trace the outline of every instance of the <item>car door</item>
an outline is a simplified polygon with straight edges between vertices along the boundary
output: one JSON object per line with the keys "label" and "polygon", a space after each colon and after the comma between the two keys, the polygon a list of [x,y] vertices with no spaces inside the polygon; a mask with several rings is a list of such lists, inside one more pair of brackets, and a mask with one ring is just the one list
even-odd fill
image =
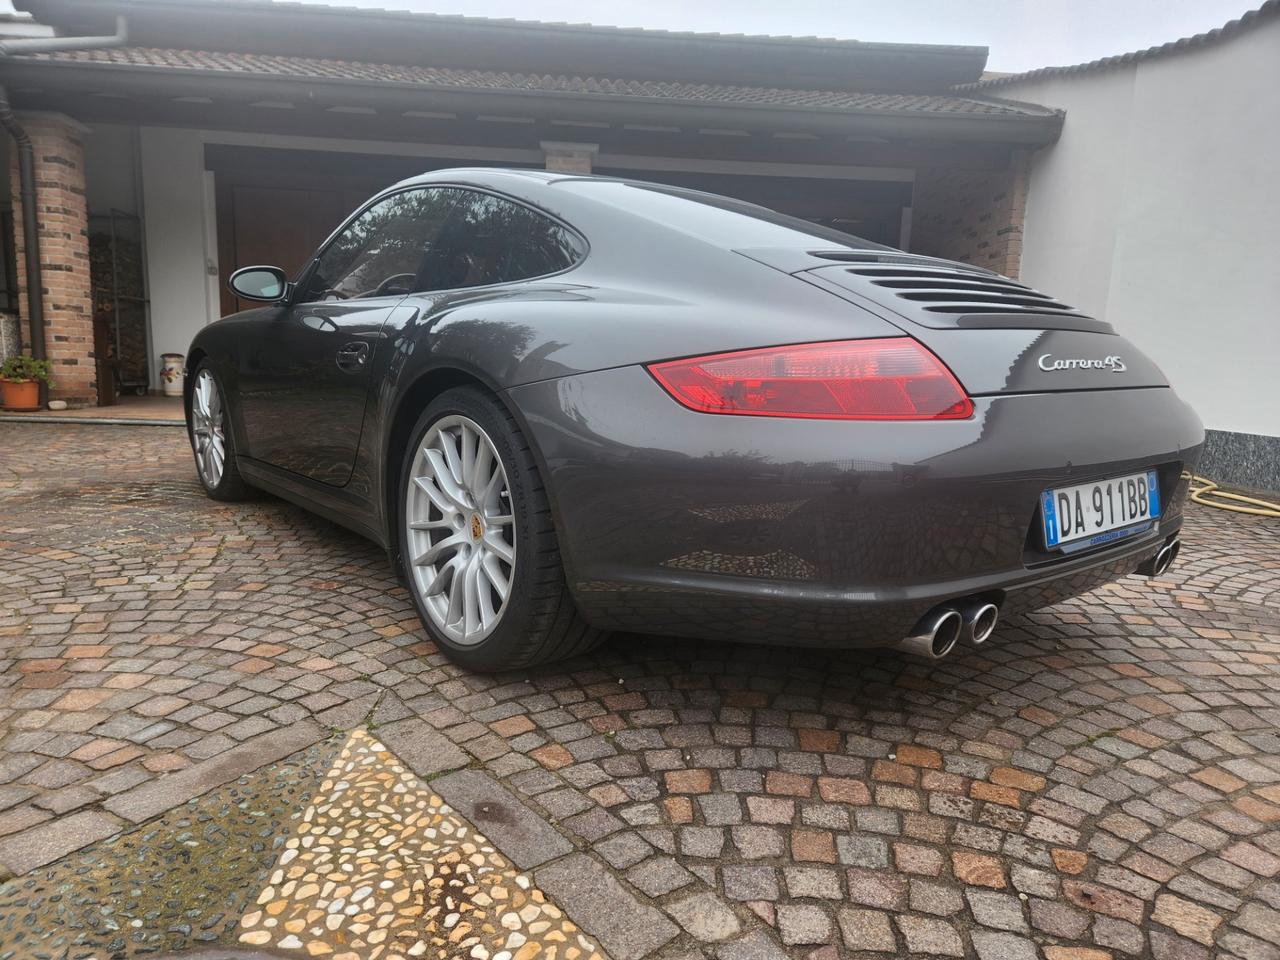
{"label": "car door", "polygon": [[242,345],[238,388],[249,457],[332,486],[344,486],[351,477],[362,430],[374,353],[379,349],[381,328],[393,310],[411,290],[456,200],[456,191],[429,187],[408,189],[381,198],[365,208],[332,237],[301,276],[289,301],[259,323],[258,333]]}

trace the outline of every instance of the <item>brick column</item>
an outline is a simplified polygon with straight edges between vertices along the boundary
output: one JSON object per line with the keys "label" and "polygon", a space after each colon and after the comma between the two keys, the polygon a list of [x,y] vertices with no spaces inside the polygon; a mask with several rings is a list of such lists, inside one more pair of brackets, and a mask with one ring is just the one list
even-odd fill
{"label": "brick column", "polygon": [[550,141],[543,141],[540,145],[546,157],[546,169],[555,172],[574,174],[591,174],[593,161],[599,150],[599,144],[574,143]]}
{"label": "brick column", "polygon": [[984,267],[1013,278],[1019,274],[1025,208],[1031,157],[1027,150],[1014,150],[1007,168],[994,171],[974,171],[932,167],[918,169],[913,200],[911,252],[948,258]]}
{"label": "brick column", "polygon": [[[97,399],[88,240],[88,223],[84,171],[83,138],[88,129],[63,114],[24,114],[18,117],[33,141],[37,216],[42,270],[46,356],[53,362],[54,387],[49,397],[66,400],[70,406],[96,405]],[[18,293],[24,346],[30,349],[31,333],[26,296],[25,240],[19,207],[20,189],[17,148],[11,152],[10,188],[15,201],[14,222]]]}

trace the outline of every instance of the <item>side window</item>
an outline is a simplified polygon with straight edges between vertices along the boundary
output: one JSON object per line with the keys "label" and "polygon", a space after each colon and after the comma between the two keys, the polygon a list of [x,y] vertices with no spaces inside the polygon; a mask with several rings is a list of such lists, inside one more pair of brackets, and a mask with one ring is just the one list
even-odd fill
{"label": "side window", "polygon": [[369,208],[343,230],[321,254],[302,297],[303,302],[388,296],[413,292],[424,263],[438,239],[459,194],[457,190],[429,188],[404,191],[387,197]]}
{"label": "side window", "polygon": [[529,207],[492,195],[470,190],[459,190],[460,196],[436,257],[429,263],[423,285],[424,289],[451,289],[522,280],[554,273],[572,266],[585,252],[582,242],[576,234]]}

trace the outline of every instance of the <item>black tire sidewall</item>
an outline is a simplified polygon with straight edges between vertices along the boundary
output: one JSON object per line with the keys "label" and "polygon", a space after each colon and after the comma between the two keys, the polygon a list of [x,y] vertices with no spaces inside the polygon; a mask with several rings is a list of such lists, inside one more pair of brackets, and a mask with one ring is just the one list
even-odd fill
{"label": "black tire sidewall", "polygon": [[[547,548],[533,525],[534,478],[514,446],[520,439],[508,414],[492,399],[477,390],[465,387],[448,390],[429,403],[413,428],[401,465],[397,504],[399,570],[430,639],[455,662],[472,669],[492,670],[510,666],[527,646],[534,628],[534,572],[540,553]],[[407,491],[419,448],[426,433],[437,420],[452,415],[464,416],[478,424],[493,443],[506,474],[514,518],[516,562],[513,569],[511,591],[496,628],[476,645],[460,645],[443,634],[434,624],[420,597],[408,550]]]}

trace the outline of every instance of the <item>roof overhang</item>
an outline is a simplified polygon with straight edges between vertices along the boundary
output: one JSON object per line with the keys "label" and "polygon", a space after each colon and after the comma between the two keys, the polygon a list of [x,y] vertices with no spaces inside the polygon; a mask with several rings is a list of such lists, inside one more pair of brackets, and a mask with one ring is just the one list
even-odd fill
{"label": "roof overhang", "polygon": [[268,103],[301,110],[371,112],[392,118],[436,112],[468,116],[486,115],[531,117],[539,120],[607,124],[673,125],[688,128],[726,128],[756,132],[873,137],[895,140],[971,142],[1034,146],[1051,142],[1060,132],[1062,117],[1056,112],[1024,105],[1025,109],[991,113],[813,106],[722,100],[713,101],[556,89],[499,89],[490,87],[381,80],[267,75],[236,71],[21,57],[4,64],[4,78],[17,92],[78,101],[83,107],[105,98],[154,102],[158,96],[172,103],[207,101],[254,111],[251,105]]}
{"label": "roof overhang", "polygon": [[986,47],[864,42],[847,40],[690,33],[451,16],[254,0],[17,0],[17,5],[64,32],[90,34],[108,29],[118,13],[128,16],[132,42],[148,47],[185,47],[197,42],[202,49],[328,57],[383,63],[430,63],[447,66],[621,77],[656,77],[703,82],[726,82],[847,90],[909,92],[937,91],[980,79],[987,55]]}

